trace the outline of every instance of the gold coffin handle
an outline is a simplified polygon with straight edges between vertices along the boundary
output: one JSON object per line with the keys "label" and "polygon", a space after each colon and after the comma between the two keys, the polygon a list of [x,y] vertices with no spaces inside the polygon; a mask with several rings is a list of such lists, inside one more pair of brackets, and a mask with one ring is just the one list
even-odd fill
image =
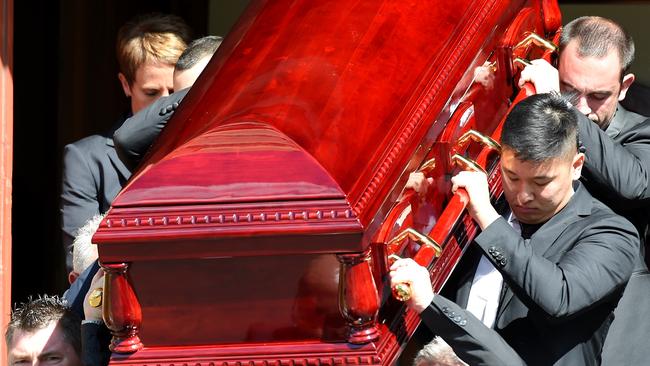
{"label": "gold coffin handle", "polygon": [[535,33],[531,31],[524,39],[514,46],[514,49],[517,49],[527,47],[532,43],[549,51],[554,52],[558,51],[558,46]]}
{"label": "gold coffin handle", "polygon": [[501,145],[496,141],[490,137],[483,134],[475,130],[471,129],[463,134],[458,140],[457,145],[463,146],[471,140],[480,143],[486,147],[497,152],[501,152]]}
{"label": "gold coffin handle", "polygon": [[418,171],[422,173],[426,176],[430,176],[434,169],[436,165],[436,161],[435,158],[431,158],[433,159],[428,160],[422,164],[418,170]]}
{"label": "gold coffin handle", "polygon": [[465,170],[469,170],[483,173],[487,175],[487,171],[477,163],[473,160],[458,154],[451,155],[451,161],[452,163],[461,167]]}
{"label": "gold coffin handle", "polygon": [[532,65],[532,63],[528,60],[520,57],[516,57],[513,61],[513,65],[521,67],[522,69],[528,66]]}
{"label": "gold coffin handle", "polygon": [[[433,248],[436,257],[440,256],[442,252],[441,246],[432,239],[426,235],[422,234],[411,228],[407,228],[388,242],[386,245],[389,251],[395,246],[402,247],[403,243],[407,238],[413,240],[421,245]],[[401,283],[392,287],[392,293],[394,298],[400,301],[407,301],[411,298],[410,286],[406,283]],[[388,262],[392,264],[395,261],[401,258],[395,254],[390,254],[388,257]]]}

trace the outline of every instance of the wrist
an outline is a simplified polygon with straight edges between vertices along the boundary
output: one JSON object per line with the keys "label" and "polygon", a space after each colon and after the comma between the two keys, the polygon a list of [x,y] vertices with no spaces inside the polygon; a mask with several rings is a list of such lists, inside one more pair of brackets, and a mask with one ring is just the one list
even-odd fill
{"label": "wrist", "polygon": [[494,208],[490,204],[489,207],[482,211],[477,213],[475,219],[481,230],[485,230],[488,226],[498,219],[500,216]]}
{"label": "wrist", "polygon": [[432,302],[435,295],[434,293],[430,293],[422,298],[420,302],[419,302],[414,306],[413,307],[415,311],[419,314],[421,314],[431,303]]}
{"label": "wrist", "polygon": [[81,323],[82,325],[87,324],[95,324],[99,325],[103,324],[103,322],[102,320],[92,319],[85,319],[81,321]]}

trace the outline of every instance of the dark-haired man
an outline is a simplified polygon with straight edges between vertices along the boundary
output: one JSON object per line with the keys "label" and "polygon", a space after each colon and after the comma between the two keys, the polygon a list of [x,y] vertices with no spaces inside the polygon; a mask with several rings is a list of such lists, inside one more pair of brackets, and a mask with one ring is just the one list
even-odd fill
{"label": "dark-haired man", "polygon": [[7,347],[9,365],[43,365],[82,366],[81,355],[81,320],[65,306],[62,300],[57,297],[44,296],[34,300],[30,300],[13,311],[5,335],[5,339]]}
{"label": "dark-haired man", "polygon": [[463,361],[473,365],[592,365],[599,362],[602,345],[617,301],[639,255],[639,237],[632,224],[592,197],[578,181],[585,157],[577,148],[577,117],[561,97],[541,93],[517,104],[508,116],[503,129],[501,166],[504,192],[508,207],[499,212],[491,205],[485,173],[462,172],[452,178],[453,189],[464,188],[469,196],[468,212],[482,229],[447,284],[448,298],[433,294],[428,271],[409,259],[398,260],[391,267],[391,285],[410,284],[412,296],[407,305],[420,313],[424,323],[449,344]]}
{"label": "dark-haired man", "polygon": [[147,108],[137,113],[126,121],[114,134],[114,139],[118,155],[123,162],[132,169],[136,167],[173,114],[178,105],[202,72],[222,42],[222,37],[214,36],[207,36],[192,41],[178,59],[174,70],[173,79],[175,93],[159,99]]}
{"label": "dark-haired man", "polygon": [[599,17],[581,17],[567,24],[563,29],[560,44],[559,71],[543,60],[536,60],[522,72],[521,82],[532,81],[540,92],[560,90],[574,96],[576,108],[579,112],[579,124],[580,138],[586,149],[586,157],[581,180],[594,196],[631,221],[640,233],[642,254],[616,311],[616,316],[609,333],[603,350],[603,365],[644,364],[650,357],[650,347],[646,346],[645,339],[650,331],[650,274],[643,259],[650,263],[650,257],[646,254],[648,220],[650,215],[650,119],[628,111],[620,105],[635,77],[629,71],[634,58],[635,47],[632,38],[622,27],[611,20]]}

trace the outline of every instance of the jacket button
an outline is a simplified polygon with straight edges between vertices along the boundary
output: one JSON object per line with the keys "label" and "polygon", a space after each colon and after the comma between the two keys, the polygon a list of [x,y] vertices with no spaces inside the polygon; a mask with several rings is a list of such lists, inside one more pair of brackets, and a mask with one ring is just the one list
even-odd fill
{"label": "jacket button", "polygon": [[462,319],[458,324],[462,326],[465,326],[467,324],[467,320],[466,319]]}
{"label": "jacket button", "polygon": [[445,306],[442,308],[442,312],[446,314],[448,313],[449,309],[449,308]]}
{"label": "jacket button", "polygon": [[507,259],[505,258],[501,258],[499,262],[500,266],[502,266],[502,267],[506,265],[507,263]]}
{"label": "jacket button", "polygon": [[454,321],[457,323],[459,323],[461,320],[462,319],[461,316],[456,316],[455,318],[454,316]]}
{"label": "jacket button", "polygon": [[178,108],[179,104],[179,102],[175,102],[172,104],[172,108],[174,109]]}
{"label": "jacket button", "polygon": [[453,311],[452,311],[447,315],[451,318],[452,318],[456,316],[456,313]]}

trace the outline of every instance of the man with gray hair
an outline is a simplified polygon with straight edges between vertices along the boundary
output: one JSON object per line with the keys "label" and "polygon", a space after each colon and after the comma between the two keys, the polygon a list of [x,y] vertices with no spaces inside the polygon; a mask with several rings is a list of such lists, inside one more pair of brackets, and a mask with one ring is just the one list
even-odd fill
{"label": "man with gray hair", "polygon": [[562,31],[558,71],[544,60],[532,60],[533,64],[522,71],[520,85],[529,80],[534,84],[538,92],[561,91],[573,97],[579,120],[579,137],[584,146],[587,158],[580,179],[594,196],[631,221],[637,229],[641,238],[641,255],[623,296],[619,303],[605,343],[602,358],[605,365],[628,365],[645,364],[650,357],[650,348],[645,340],[650,332],[650,274],[647,267],[650,258],[647,254],[648,222],[650,215],[650,121],[643,116],[628,111],[620,105],[636,77],[629,71],[634,58],[635,47],[631,36],[619,25],[613,21],[602,17],[589,16],[579,18],[567,24]]}
{"label": "man with gray hair", "polygon": [[417,354],[413,362],[413,366],[469,366],[464,362],[454,353],[452,348],[440,337],[436,336],[433,340],[425,345]]}

